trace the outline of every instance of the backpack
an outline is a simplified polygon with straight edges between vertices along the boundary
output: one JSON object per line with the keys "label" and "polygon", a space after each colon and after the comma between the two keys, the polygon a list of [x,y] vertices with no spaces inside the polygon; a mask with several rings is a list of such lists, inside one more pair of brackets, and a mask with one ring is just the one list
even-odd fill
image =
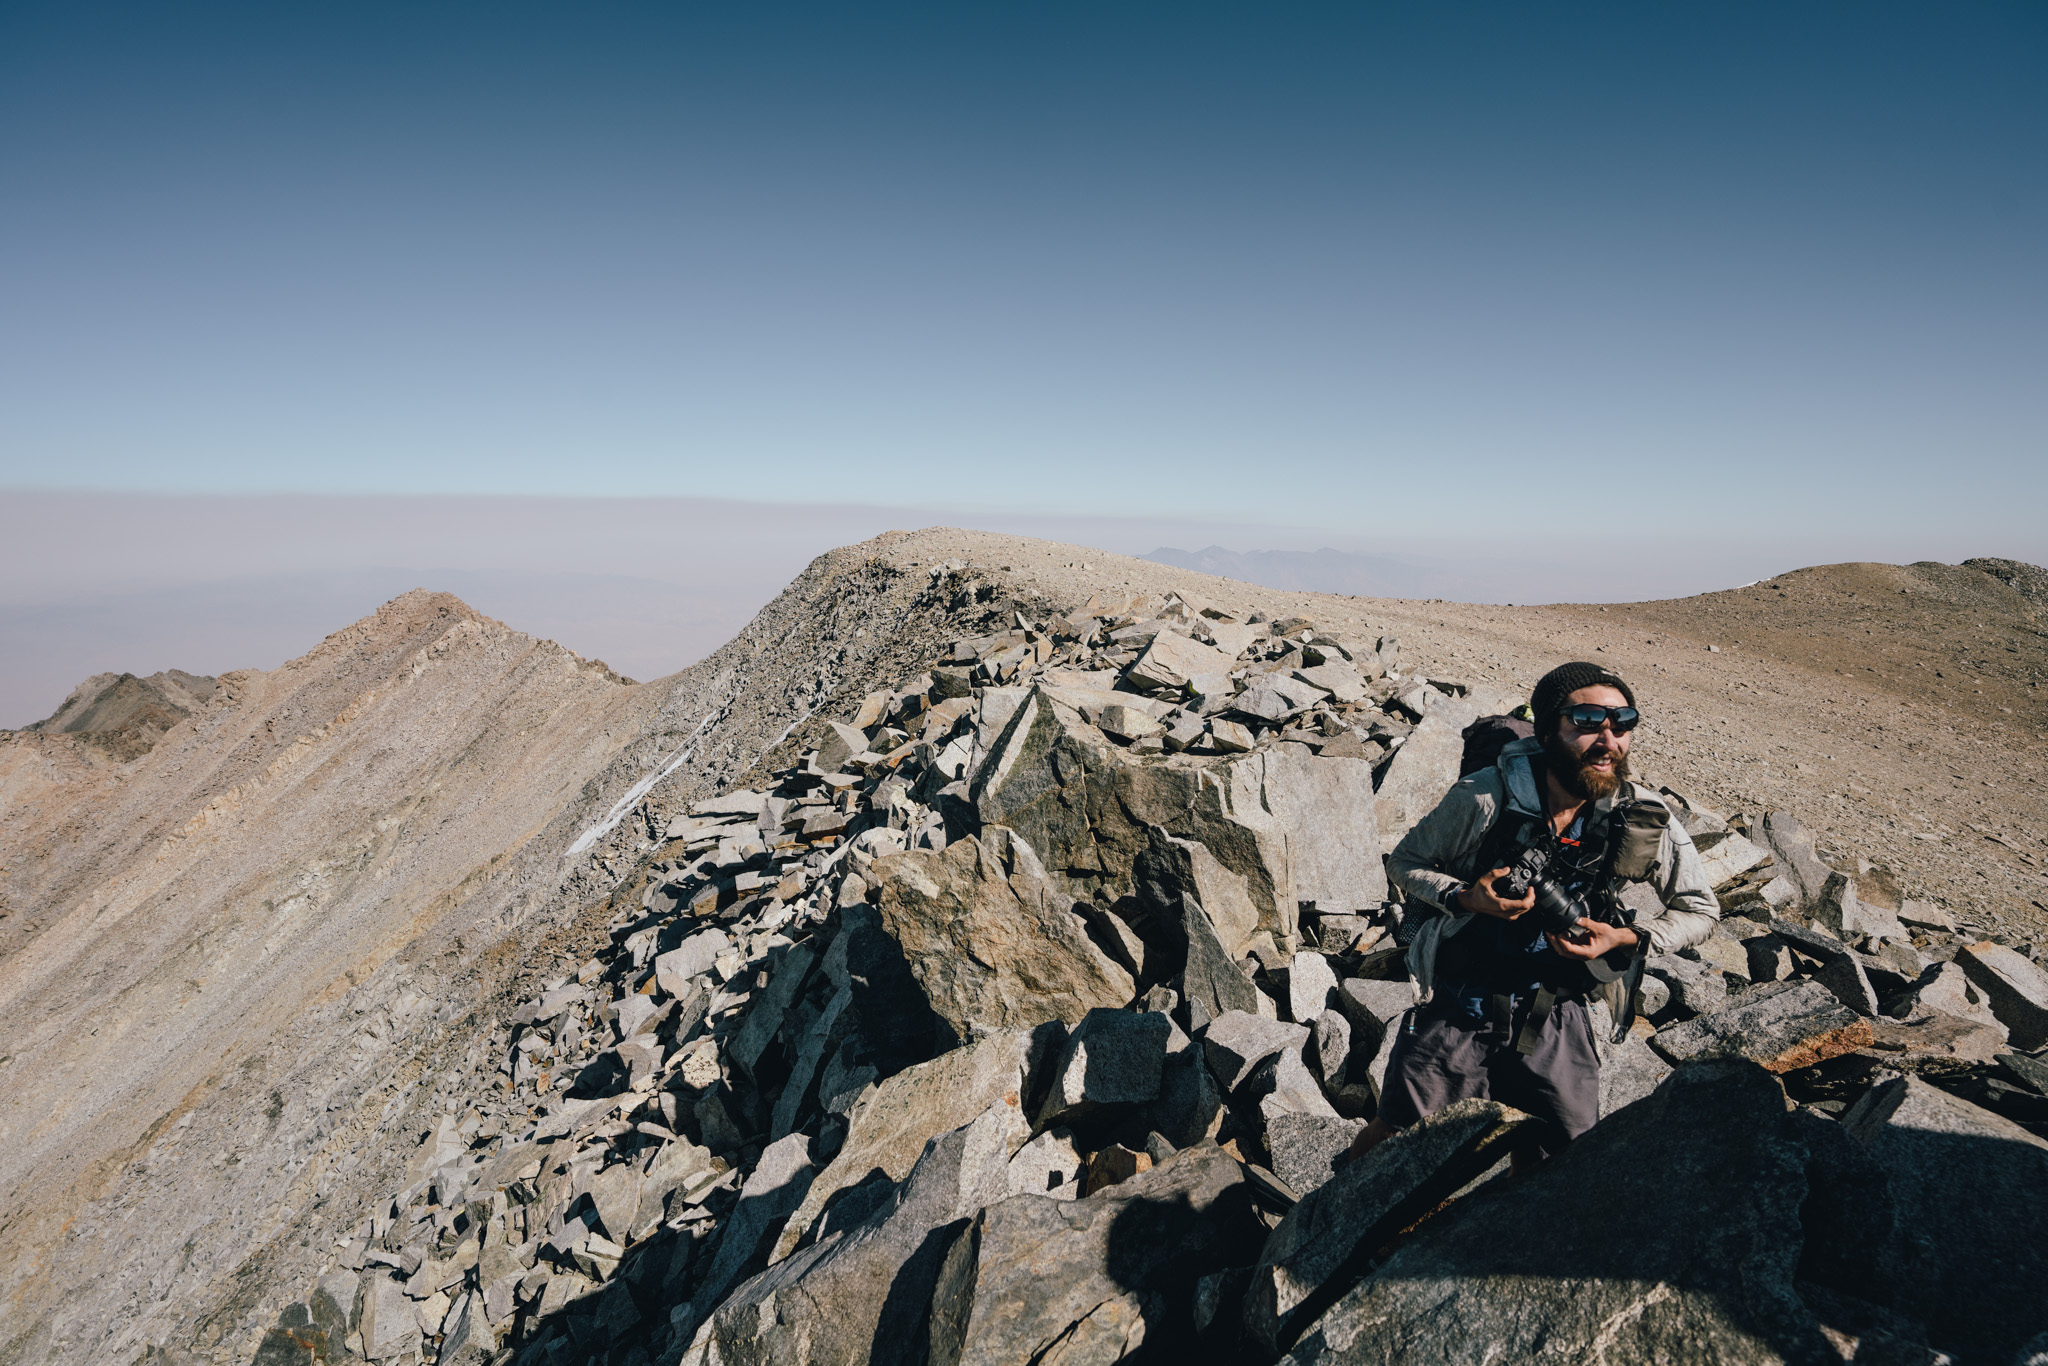
{"label": "backpack", "polygon": [[[1518,714],[1483,716],[1462,730],[1463,748],[1459,770],[1460,778],[1494,766],[1506,746],[1519,739],[1531,738],[1534,734],[1533,721]],[[1524,712],[1529,709],[1525,707],[1518,710]]]}

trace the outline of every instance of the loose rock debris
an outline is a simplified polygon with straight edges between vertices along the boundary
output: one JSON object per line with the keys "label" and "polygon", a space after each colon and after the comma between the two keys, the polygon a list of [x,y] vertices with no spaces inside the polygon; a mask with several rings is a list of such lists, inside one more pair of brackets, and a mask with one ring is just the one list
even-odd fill
{"label": "loose rock debris", "polygon": [[[257,1362],[616,1363],[1117,1361],[1143,1350],[1243,1361],[1469,1360],[1491,1349],[1639,1360],[1804,1361],[2013,1361],[2048,1333],[2048,978],[2026,953],[1973,938],[1869,865],[1832,870],[1786,814],[1722,816],[1668,793],[1718,883],[1724,921],[1699,947],[1651,960],[1631,1033],[1603,1045],[1602,1124],[1558,1159],[1508,1178],[1523,1116],[1489,1101],[1455,1104],[1350,1165],[1342,1154],[1376,1106],[1390,1048],[1415,998],[1392,933],[1400,915],[1380,858],[1454,780],[1462,727],[1508,700],[1407,667],[1396,639],[1346,640],[1301,619],[1239,619],[1195,597],[1099,595],[1073,615],[956,642],[928,670],[869,697],[772,783],[702,801],[667,824],[639,902],[613,918],[610,948],[522,1005],[506,1023],[499,1095],[444,1119],[420,1144],[409,1184],[340,1242],[337,1266],[283,1313]],[[1953,1197],[1962,1171],[1999,1184],[1995,1199]]]}

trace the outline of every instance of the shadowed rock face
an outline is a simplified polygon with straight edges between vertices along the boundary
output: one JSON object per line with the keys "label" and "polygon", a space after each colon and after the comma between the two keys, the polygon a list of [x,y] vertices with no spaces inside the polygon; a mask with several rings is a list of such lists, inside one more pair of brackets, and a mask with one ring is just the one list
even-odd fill
{"label": "shadowed rock face", "polygon": [[1685,1068],[1653,1096],[1620,1112],[1529,1177],[1495,1184],[1449,1211],[1339,1302],[1304,1336],[1288,1360],[1302,1364],[1393,1360],[1422,1363],[1536,1359],[1548,1351],[1568,1360],[1838,1363],[1793,1285],[1803,1243],[1800,1219],[1809,1154],[1788,1120],[1781,1090],[1768,1074],[1747,1063],[1722,1061]]}

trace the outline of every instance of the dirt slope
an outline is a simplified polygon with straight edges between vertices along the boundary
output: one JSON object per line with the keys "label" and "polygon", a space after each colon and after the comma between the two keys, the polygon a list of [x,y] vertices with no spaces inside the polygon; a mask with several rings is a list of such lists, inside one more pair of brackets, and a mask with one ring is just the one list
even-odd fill
{"label": "dirt slope", "polygon": [[456,1062],[484,1049],[510,1001],[577,961],[668,814],[801,743],[867,689],[898,682],[953,636],[985,629],[1015,606],[1066,611],[1109,585],[1194,591],[1240,609],[1310,616],[1335,629],[1395,633],[1426,672],[1522,688],[1563,658],[1601,657],[1633,680],[1648,717],[1638,766],[1722,809],[1791,808],[1834,847],[1896,868],[1908,887],[2022,939],[2041,926],[2044,712],[2036,681],[2048,674],[2040,621],[2016,590],[1971,568],[1836,565],[1731,593],[1624,607],[1497,608],[1282,593],[1071,546],[941,529],[893,534],[822,557],[729,645],[682,675],[634,685],[435,594],[411,593],[274,673],[223,674],[213,698],[136,761],[111,767],[62,735],[0,735],[0,1007],[11,1026],[0,1082],[0,1361],[246,1361],[282,1290],[319,1273],[337,1232],[362,1218],[445,1107]]}

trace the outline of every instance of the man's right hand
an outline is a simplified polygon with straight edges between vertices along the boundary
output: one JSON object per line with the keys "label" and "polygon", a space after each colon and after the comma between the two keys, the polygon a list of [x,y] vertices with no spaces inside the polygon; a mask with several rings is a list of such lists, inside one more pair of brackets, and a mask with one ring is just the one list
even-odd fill
{"label": "man's right hand", "polygon": [[1462,890],[1456,899],[1462,910],[1508,920],[1514,919],[1534,908],[1535,900],[1533,888],[1519,899],[1505,900],[1493,891],[1494,882],[1508,873],[1507,866],[1494,869]]}

